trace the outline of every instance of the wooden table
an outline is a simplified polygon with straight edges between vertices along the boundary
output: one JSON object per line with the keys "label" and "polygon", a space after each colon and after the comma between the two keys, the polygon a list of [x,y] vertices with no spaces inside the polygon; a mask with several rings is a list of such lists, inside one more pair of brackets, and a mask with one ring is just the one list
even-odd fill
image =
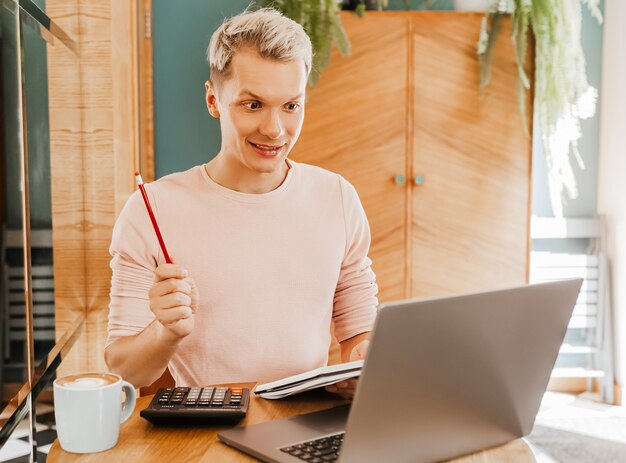
{"label": "wooden table", "polygon": [[[108,451],[92,454],[74,454],[63,451],[56,439],[47,458],[48,463],[83,462],[214,462],[251,462],[258,461],[218,441],[217,432],[226,428],[217,426],[207,427],[172,427],[154,426],[139,416],[139,411],[143,409],[150,403],[152,396],[138,398],[134,412],[130,419],[121,426],[118,444]],[[246,418],[241,424],[252,424],[327,408],[344,403],[339,399],[321,389],[277,401],[252,398]],[[524,440],[519,439],[505,445],[454,460],[454,463],[537,463],[533,453]],[[253,388],[255,384],[246,384],[241,386]]]}

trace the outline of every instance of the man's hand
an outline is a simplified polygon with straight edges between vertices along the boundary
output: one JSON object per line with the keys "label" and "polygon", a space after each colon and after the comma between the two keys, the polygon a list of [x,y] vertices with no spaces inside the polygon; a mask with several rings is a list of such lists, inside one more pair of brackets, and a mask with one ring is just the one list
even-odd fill
{"label": "man's hand", "polygon": [[[338,394],[342,399],[352,399],[356,388],[357,380],[358,379],[353,378],[346,380],[344,380],[326,387],[326,391]],[[349,361],[354,361],[364,359],[366,355],[369,344],[369,339],[364,339],[353,348],[350,354]]]}
{"label": "man's hand", "polygon": [[198,304],[199,299],[197,287],[191,278],[189,278],[187,270],[177,264],[160,264],[156,270],[154,284],[149,291],[150,308],[156,318],[165,329],[165,333],[169,334],[172,340],[178,341],[190,334],[194,327],[194,317]]}

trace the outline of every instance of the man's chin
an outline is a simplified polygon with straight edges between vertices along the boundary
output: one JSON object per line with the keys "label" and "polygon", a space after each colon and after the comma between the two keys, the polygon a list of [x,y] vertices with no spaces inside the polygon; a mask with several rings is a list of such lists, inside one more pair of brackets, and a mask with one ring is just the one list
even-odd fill
{"label": "man's chin", "polygon": [[275,159],[261,159],[255,160],[256,162],[251,163],[250,167],[255,171],[259,173],[268,174],[273,174],[281,172],[284,168],[285,164],[285,157],[280,156],[282,157]]}

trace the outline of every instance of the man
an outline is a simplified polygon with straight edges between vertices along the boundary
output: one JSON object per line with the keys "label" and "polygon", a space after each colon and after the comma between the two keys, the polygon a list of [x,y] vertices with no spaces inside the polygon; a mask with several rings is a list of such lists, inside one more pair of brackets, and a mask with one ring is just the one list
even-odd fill
{"label": "man", "polygon": [[[207,164],[162,178],[146,187],[169,252],[175,257],[175,264],[165,263],[140,194],[132,195],[115,225],[111,246],[113,278],[105,359],[110,369],[138,387],[150,384],[169,368],[178,385],[190,386],[251,381],[269,381],[322,366],[327,363],[332,319],[344,362],[364,357],[375,313],[377,287],[368,256],[370,232],[362,206],[353,187],[340,176],[312,166],[297,163],[286,158],[299,137],[303,121],[306,84],[311,65],[311,42],[300,25],[269,8],[241,14],[226,21],[212,36],[208,52],[212,80],[206,83],[206,104],[211,115],[220,119],[222,142],[220,152]],[[345,381],[327,389],[347,398],[353,393],[355,381]]]}

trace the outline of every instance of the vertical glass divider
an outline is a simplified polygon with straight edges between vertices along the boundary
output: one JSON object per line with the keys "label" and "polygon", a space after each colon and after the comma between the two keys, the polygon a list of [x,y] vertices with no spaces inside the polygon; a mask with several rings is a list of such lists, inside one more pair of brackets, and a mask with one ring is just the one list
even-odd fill
{"label": "vertical glass divider", "polygon": [[16,38],[18,42],[17,53],[18,69],[20,69],[20,85],[18,85],[18,109],[21,114],[20,136],[21,140],[20,149],[22,224],[24,283],[25,320],[26,336],[26,359],[27,381],[29,388],[27,403],[29,418],[29,425],[30,443],[32,448],[30,461],[36,461],[37,457],[36,432],[36,419],[33,399],[31,394],[33,383],[35,367],[34,350],[34,340],[32,286],[30,219],[29,188],[28,161],[27,125],[25,92],[26,82],[24,64],[25,53],[24,48],[24,38],[22,30],[22,10],[18,7],[18,15],[16,23],[17,31]]}

